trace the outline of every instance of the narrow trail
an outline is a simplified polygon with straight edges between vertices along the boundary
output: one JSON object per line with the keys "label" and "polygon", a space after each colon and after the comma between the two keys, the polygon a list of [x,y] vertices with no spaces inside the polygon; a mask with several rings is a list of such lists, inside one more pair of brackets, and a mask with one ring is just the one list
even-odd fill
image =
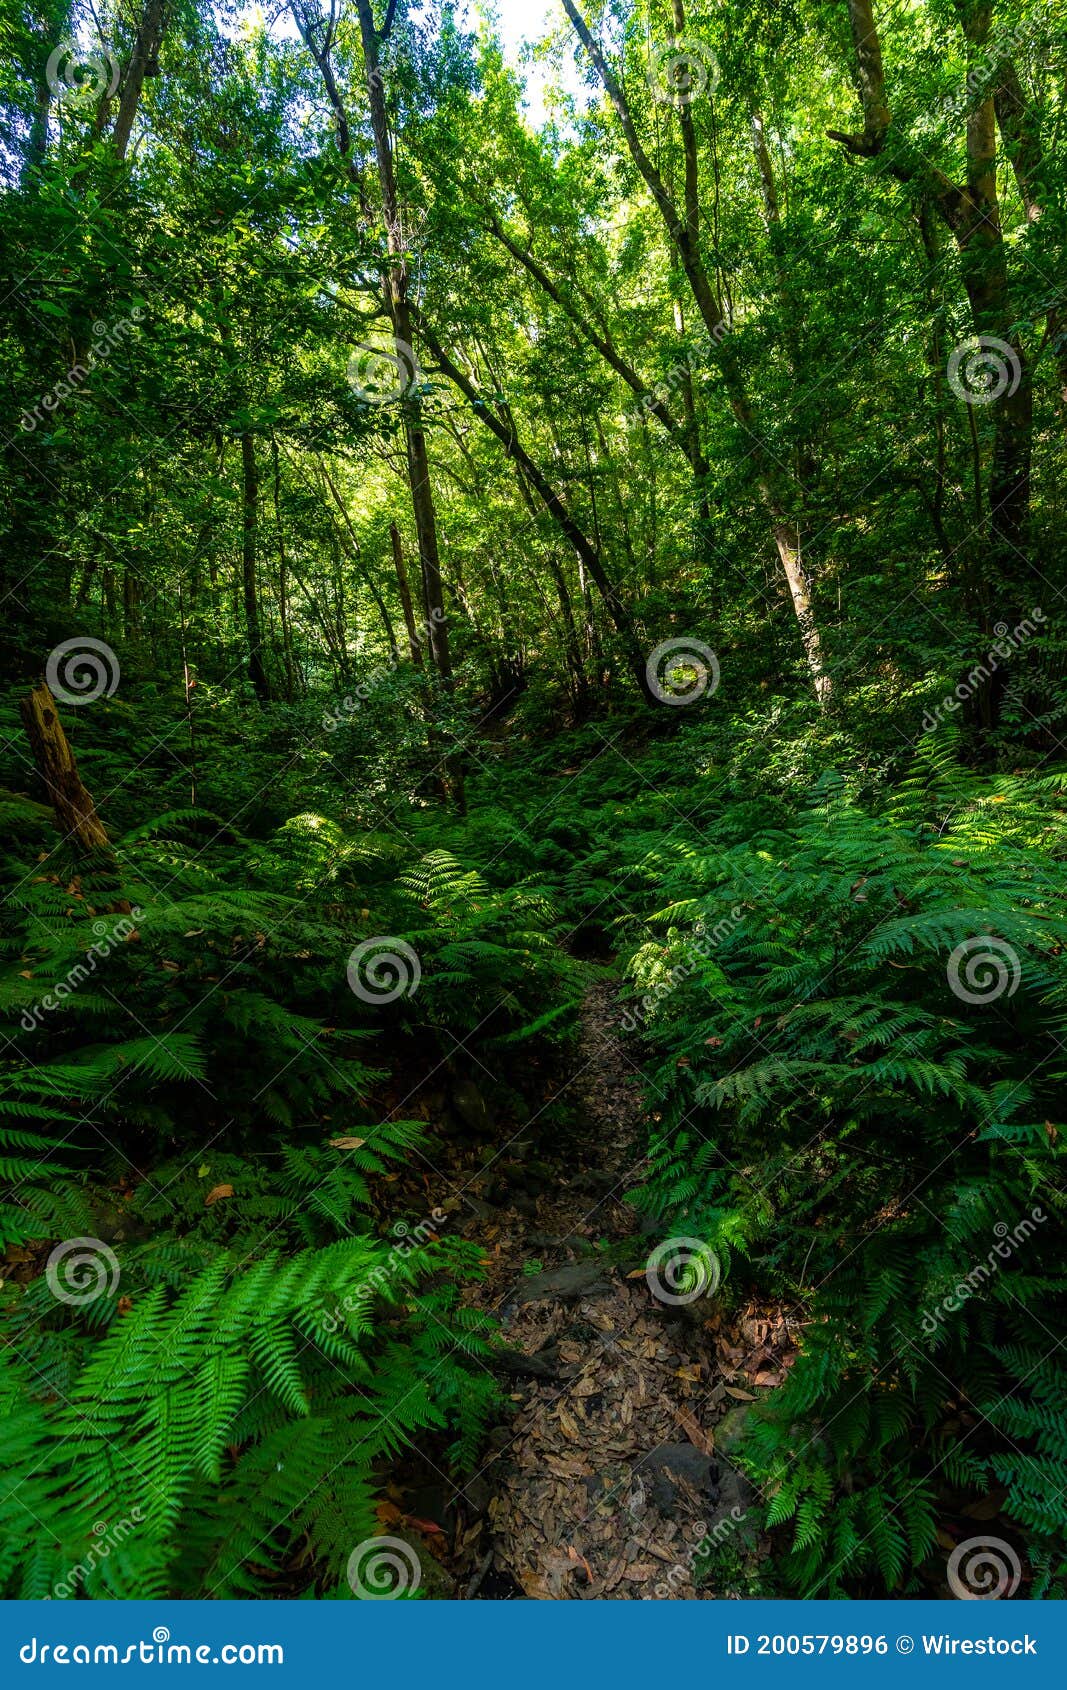
{"label": "narrow trail", "polygon": [[749,1488],[727,1456],[755,1378],[777,1384],[788,1361],[789,1329],[777,1311],[748,1311],[727,1323],[713,1297],[679,1309],[657,1302],[643,1273],[648,1247],[635,1212],[621,1198],[639,1180],[646,1121],[641,1084],[620,1044],[613,986],[605,980],[587,990],[581,1014],[578,1075],[568,1089],[576,1125],[573,1138],[562,1144],[522,1143],[515,1161],[502,1163],[506,1200],[488,1211],[478,1199],[477,1185],[499,1197],[501,1178],[493,1169],[472,1183],[476,1213],[462,1228],[485,1245],[490,1268],[476,1300],[497,1316],[510,1352],[512,1423],[498,1428],[481,1472],[462,1483],[465,1516],[458,1595],[548,1599],[694,1598],[695,1549],[709,1533],[746,1555],[758,1551]]}

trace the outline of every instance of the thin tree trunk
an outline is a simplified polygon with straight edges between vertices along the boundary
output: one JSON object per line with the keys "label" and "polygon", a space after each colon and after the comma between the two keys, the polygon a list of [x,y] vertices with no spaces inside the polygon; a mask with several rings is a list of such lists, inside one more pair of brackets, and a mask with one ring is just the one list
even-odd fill
{"label": "thin tree trunk", "polygon": [[158,54],[162,42],[166,19],[166,0],[147,0],[135,41],[130,61],[119,96],[119,104],[112,139],[115,152],[120,160],[125,159],[135,116],[139,104],[146,75],[158,74]]}
{"label": "thin tree trunk", "polygon": [[[952,233],[960,253],[961,271],[976,333],[1002,342],[1008,350],[1004,389],[993,405],[994,439],[989,484],[989,525],[992,580],[987,584],[996,594],[1019,573],[1017,560],[1023,559],[1029,502],[1032,435],[1032,390],[1029,370],[1013,322],[996,184],[996,115],[991,94],[967,113],[967,180],[962,188],[916,153],[900,151],[887,159],[888,173],[922,193]],[[827,134],[855,156],[876,157],[885,150],[891,121],[873,0],[847,0],[855,54],[855,78],[865,122],[859,135],[832,130]],[[990,0],[955,0],[967,47],[970,66],[982,66],[993,16]],[[985,621],[991,619],[987,593],[979,612]]]}
{"label": "thin tree trunk", "polygon": [[619,352],[607,331],[599,331],[592,321],[588,307],[580,307],[532,255],[509,237],[494,214],[488,214],[489,229],[510,254],[527,270],[550,299],[563,311],[589,344],[597,350],[606,362],[622,379],[640,401],[644,409],[657,418],[688,459],[695,476],[707,475],[708,467],[691,432],[682,429],[656,391],[648,386],[629,362]]}
{"label": "thin tree trunk", "polygon": [[[97,814],[92,797],[81,780],[76,761],[59,718],[55,700],[47,684],[41,680],[20,702],[20,711],[36,767],[52,806],[57,826],[63,838],[72,840],[77,850],[85,856],[95,858],[110,879],[117,871],[108,835]],[[116,899],[112,904],[113,910],[128,913],[131,907],[126,899]]]}
{"label": "thin tree trunk", "polygon": [[482,398],[474,384],[451,358],[420,315],[422,334],[443,372],[460,390],[480,420],[500,441],[507,455],[517,464],[581,560],[598,589],[626,652],[633,675],[644,697],[651,703],[659,703],[650,686],[643,653],[629,612],[606,572],[599,554],[571,516],[556,491],[522,445],[513,425],[509,428]]}
{"label": "thin tree trunk", "polygon": [[[1047,179],[1045,155],[1037,110],[1026,100],[1012,59],[1001,61],[994,103],[997,120],[1029,223],[1038,223],[1046,206],[1055,204],[1055,192]],[[1061,414],[1067,417],[1067,310],[1057,294],[1046,308],[1046,324],[1057,368]]]}
{"label": "thin tree trunk", "polygon": [[[695,140],[690,110],[683,104],[679,111],[685,157],[685,207],[680,211],[638,136],[626,96],[574,0],[563,0],[564,8],[593,63],[616,112],[632,158],[650,192],[675,247],[700,316],[713,343],[719,347],[720,368],[730,405],[738,422],[755,444],[751,453],[757,470],[757,483],[770,520],[777,553],[789,589],[817,699],[821,705],[828,702],[832,689],[812,605],[810,585],[800,560],[799,548],[790,540],[790,498],[774,459],[764,449],[737,357],[726,339],[726,317],[703,261],[696,229],[698,210]],[[684,13],[679,0],[674,1],[674,28],[679,34],[684,24]]]}
{"label": "thin tree trunk", "polygon": [[179,574],[178,586],[179,618],[184,697],[190,748],[190,803],[195,807],[197,800],[197,746],[192,701],[193,682],[190,671],[187,648],[187,632],[182,578]]}
{"label": "thin tree trunk", "polygon": [[[395,352],[400,370],[410,367],[413,356],[413,328],[409,301],[407,268],[384,93],[384,83],[378,56],[378,38],[370,0],[356,0],[365,65],[366,81],[388,248],[391,260],[388,276],[388,301],[393,328]],[[403,400],[410,487],[430,631],[430,644],[435,666],[445,686],[451,688],[453,679],[442,584],[435,510],[425,436],[421,420],[422,403],[418,395],[408,393]]]}
{"label": "thin tree trunk", "polygon": [[279,556],[278,601],[281,630],[286,700],[291,703],[295,695],[295,679],[288,593],[288,565],[281,505],[280,459],[276,437],[272,433],[271,440],[273,467],[273,497]]}
{"label": "thin tree trunk", "polygon": [[369,589],[381,617],[392,659],[396,661],[399,655],[394,624],[383,596],[374,579],[372,571],[364,565],[360,556],[358,541],[354,531],[344,502],[324,462],[320,461],[320,468],[327,487],[342,517],[347,535],[346,547],[361,577]]}
{"label": "thin tree trunk", "polygon": [[391,522],[389,531],[392,554],[412,662],[419,669],[423,668],[424,660],[422,645],[417,629],[399,529],[395,522]]}
{"label": "thin tree trunk", "polygon": [[246,431],[241,437],[243,496],[242,588],[245,628],[248,650],[248,675],[260,703],[270,702],[270,691],[262,656],[262,642],[256,576],[259,483],[253,434]]}

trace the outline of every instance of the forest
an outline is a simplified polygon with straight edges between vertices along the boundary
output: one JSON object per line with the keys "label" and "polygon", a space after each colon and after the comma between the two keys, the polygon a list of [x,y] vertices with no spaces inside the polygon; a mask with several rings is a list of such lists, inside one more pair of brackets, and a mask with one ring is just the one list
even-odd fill
{"label": "forest", "polygon": [[7,1599],[511,1600],[1054,1599],[1067,1595],[1067,1409],[1064,1124],[1067,950],[1067,10],[1049,0],[387,0],[0,0],[0,241],[4,255],[0,593],[0,1589]]}

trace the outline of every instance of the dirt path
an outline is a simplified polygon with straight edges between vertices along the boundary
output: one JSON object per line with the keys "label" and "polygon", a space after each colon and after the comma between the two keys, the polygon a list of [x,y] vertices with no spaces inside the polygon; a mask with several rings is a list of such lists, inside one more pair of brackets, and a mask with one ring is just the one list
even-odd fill
{"label": "dirt path", "polygon": [[[789,1335],[783,1320],[748,1312],[727,1322],[715,1297],[677,1309],[656,1300],[642,1270],[649,1248],[634,1210],[620,1200],[639,1179],[646,1118],[640,1081],[619,1041],[612,985],[598,982],[585,996],[580,1035],[581,1071],[570,1089],[576,1133],[564,1146],[524,1145],[519,1163],[505,1164],[511,1195],[486,1225],[480,1216],[464,1229],[486,1245],[492,1266],[478,1300],[495,1312],[514,1357],[513,1423],[499,1430],[483,1471],[463,1483],[464,1496],[485,1515],[470,1554],[475,1573],[460,1593],[549,1599],[693,1598],[697,1548],[708,1535],[750,1554],[756,1542],[749,1489],[724,1453],[736,1430],[721,1418],[746,1398],[754,1371],[779,1370]],[[498,1191],[490,1167],[485,1187]]]}

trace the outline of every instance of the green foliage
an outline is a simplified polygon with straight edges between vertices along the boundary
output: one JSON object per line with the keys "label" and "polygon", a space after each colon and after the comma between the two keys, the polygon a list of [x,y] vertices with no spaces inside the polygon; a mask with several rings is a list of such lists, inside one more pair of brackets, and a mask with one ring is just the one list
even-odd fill
{"label": "green foliage", "polygon": [[[867,1587],[906,1592],[933,1553],[939,1517],[997,1491],[1005,1514],[1047,1564],[1046,1588],[1062,1587],[1064,1436],[1061,1363],[1042,1340],[1063,1325],[1065,1287],[1060,1260],[1063,1214],[1058,1132],[1067,854],[1060,783],[968,776],[934,744],[876,814],[849,801],[837,777],[827,776],[802,810],[728,850],[686,852],[663,883],[668,903],[653,920],[662,937],[634,948],[630,968],[637,993],[682,961],[670,994],[652,1000],[643,1032],[659,1060],[652,1080],[659,1104],[648,1182],[634,1197],[670,1231],[704,1237],[730,1262],[806,1311],[803,1354],[744,1445],[746,1463],[767,1501],[767,1522],[787,1533],[782,1575],[800,1594],[839,1595]],[[969,974],[967,942],[990,956],[984,977]]]}
{"label": "green foliage", "polygon": [[[192,845],[189,814],[159,818],[118,843],[123,901],[110,870],[75,872],[53,834],[37,868],[14,853],[6,860],[7,960],[0,996],[13,1036],[0,1075],[3,1245],[36,1268],[9,1281],[3,1293],[5,1340],[0,1381],[9,1476],[0,1577],[9,1594],[79,1596],[343,1594],[349,1553],[375,1530],[374,1504],[385,1465],[426,1434],[447,1435],[452,1460],[471,1466],[497,1393],[485,1364],[486,1324],[460,1304],[461,1287],[478,1272],[476,1252],[419,1215],[389,1236],[380,1182],[419,1151],[424,1123],[368,1116],[375,1073],[353,1051],[371,1030],[345,984],[344,955],[326,910],[346,909],[336,873],[307,877],[295,896],[256,885],[256,864]],[[70,1240],[88,1242],[89,1269],[62,1271]],[[36,825],[41,818],[11,804],[10,822]],[[294,849],[285,828],[270,850]]]}
{"label": "green foliage", "polygon": [[[802,1357],[747,1444],[790,1592],[914,1591],[937,1572],[933,1545],[975,1501],[1026,1540],[1031,1594],[1061,1591],[1067,1439],[1058,1353],[1064,1299],[1057,1101],[1064,1077],[1064,627],[1067,341],[1062,294],[1066,29],[1040,0],[875,7],[875,41],[856,43],[848,5],[722,3],[576,0],[590,37],[557,18],[524,61],[481,10],[468,32],[451,0],[375,0],[381,67],[370,75],[356,9],[300,7],[304,32],[203,0],[162,7],[157,59],[113,96],[62,98],[51,57],[69,39],[107,67],[130,64],[144,6],[41,0],[6,10],[0,59],[0,241],[14,280],[0,304],[0,371],[11,414],[0,459],[0,657],[0,1226],[5,1271],[0,1406],[11,1434],[0,1570],[12,1593],[333,1595],[395,1452],[429,1430],[469,1467],[490,1393],[464,1291],[474,1260],[443,1236],[402,1258],[388,1234],[472,1075],[499,1117],[567,1131],[573,1096],[560,1086],[585,986],[622,949],[621,1021],[649,1093],[648,1172],[635,1198],[660,1227],[708,1239],[729,1281],[790,1302],[806,1332]],[[60,837],[16,704],[44,672],[113,848],[87,854]],[[84,1237],[115,1247],[123,1292],[74,1307],[48,1290],[52,1248]],[[715,647],[715,686],[685,709],[649,707],[647,658],[678,639]],[[56,678],[60,653],[104,643],[112,687],[71,698]],[[1002,392],[953,381],[976,333],[1008,357]],[[407,976],[385,991],[356,962],[394,956]],[[1044,1217],[1005,1260],[995,1249],[1039,1208]],[[544,97],[523,101],[523,61]]]}

